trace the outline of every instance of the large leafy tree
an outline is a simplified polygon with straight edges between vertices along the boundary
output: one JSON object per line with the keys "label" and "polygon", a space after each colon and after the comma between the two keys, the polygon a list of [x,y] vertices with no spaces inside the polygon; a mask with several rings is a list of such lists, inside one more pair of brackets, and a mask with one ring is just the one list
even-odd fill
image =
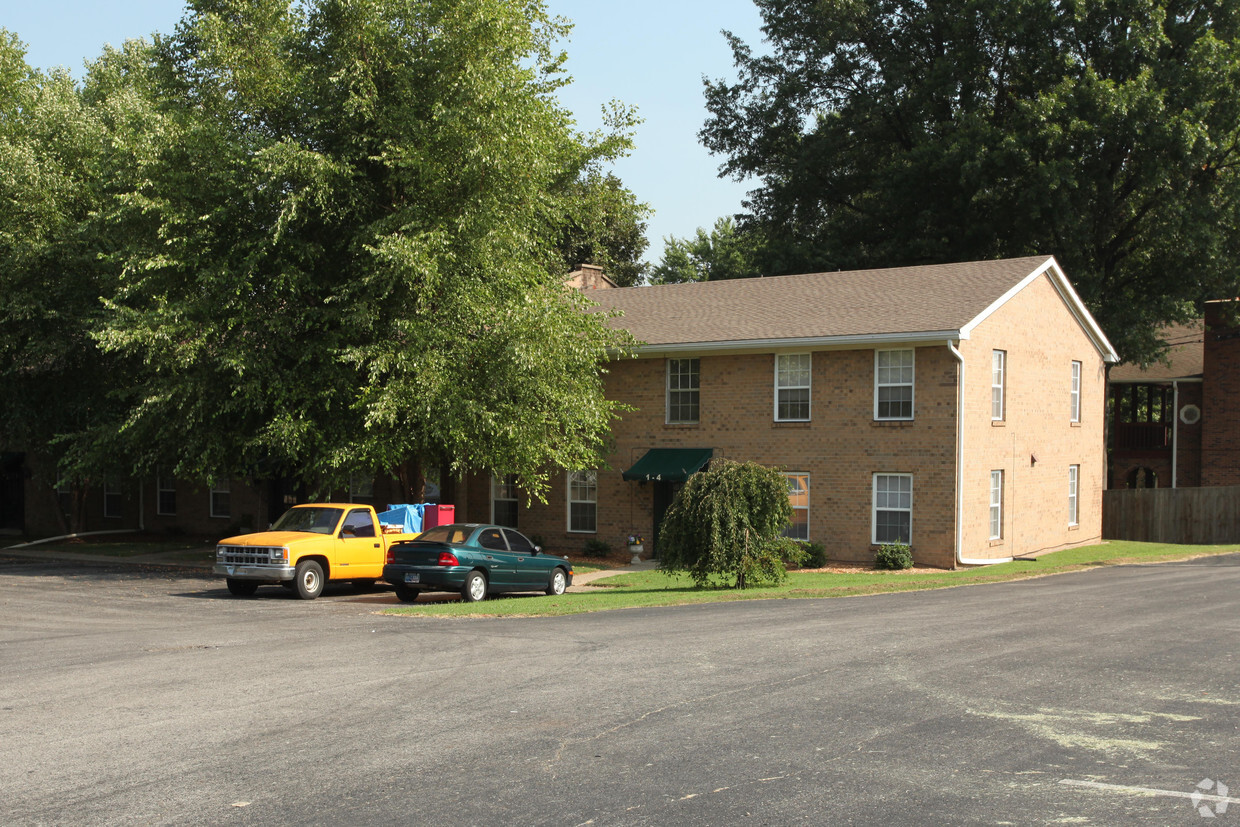
{"label": "large leafy tree", "polygon": [[650,281],[653,285],[752,277],[761,274],[755,264],[757,257],[753,248],[753,240],[738,232],[733,217],[720,217],[710,231],[699,227],[694,237],[682,239],[671,236],[666,237],[662,260],[651,270]]}
{"label": "large leafy tree", "polygon": [[597,180],[601,163],[627,149],[632,115],[619,109],[607,134],[581,136],[555,98],[562,56],[553,46],[564,31],[538,0],[312,0],[195,0],[174,36],[156,41],[147,61],[105,74],[87,89],[120,85],[143,94],[153,115],[140,133],[117,133],[118,154],[130,161],[132,185],[111,199],[104,219],[118,246],[106,257],[119,273],[96,338],[105,353],[139,361],[144,369],[119,391],[123,417],[78,433],[76,460],[88,468],[122,455],[138,470],[169,461],[182,476],[213,477],[250,472],[291,473],[327,484],[356,471],[396,468],[412,458],[518,474],[531,493],[541,492],[549,468],[597,465],[614,406],[603,398],[600,368],[624,339],[563,285],[563,229],[581,204],[581,183]]}
{"label": "large leafy tree", "polygon": [[1124,358],[1143,362],[1156,353],[1155,325],[1189,316],[1202,299],[1236,294],[1239,250],[1237,164],[1240,141],[1240,7],[1232,0],[799,0],[757,0],[770,50],[760,54],[731,37],[739,79],[707,83],[708,120],[701,135],[709,149],[725,156],[724,173],[760,179],[743,226],[762,235],[763,269],[771,273],[921,263],[1039,253],[1055,254]]}

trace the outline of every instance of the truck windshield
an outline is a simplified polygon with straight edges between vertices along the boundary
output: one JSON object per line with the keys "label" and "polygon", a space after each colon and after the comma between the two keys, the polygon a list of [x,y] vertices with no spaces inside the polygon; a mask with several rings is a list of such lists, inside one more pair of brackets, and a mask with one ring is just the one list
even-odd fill
{"label": "truck windshield", "polygon": [[340,508],[298,507],[288,511],[277,520],[271,527],[271,531],[292,531],[322,534],[331,534],[338,523],[342,512]]}

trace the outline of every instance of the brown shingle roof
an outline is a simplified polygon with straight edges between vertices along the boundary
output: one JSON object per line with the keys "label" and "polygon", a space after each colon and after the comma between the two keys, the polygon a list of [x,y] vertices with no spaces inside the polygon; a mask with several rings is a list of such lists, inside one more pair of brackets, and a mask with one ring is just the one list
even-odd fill
{"label": "brown shingle roof", "polygon": [[1138,364],[1124,364],[1112,368],[1109,380],[1113,382],[1160,382],[1203,376],[1204,328],[1202,320],[1196,320],[1182,325],[1169,325],[1159,330],[1158,337],[1169,346],[1165,355],[1170,363],[1157,362],[1143,369]]}
{"label": "brown shingle roof", "polygon": [[1050,259],[1046,256],[949,264],[731,280],[596,291],[589,296],[603,308],[623,311],[624,317],[616,321],[640,340],[654,346],[927,333],[960,330]]}

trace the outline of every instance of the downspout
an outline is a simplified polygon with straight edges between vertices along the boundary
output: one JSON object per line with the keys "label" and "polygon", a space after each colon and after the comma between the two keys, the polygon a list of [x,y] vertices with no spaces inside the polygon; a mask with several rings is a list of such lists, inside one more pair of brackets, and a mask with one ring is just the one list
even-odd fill
{"label": "downspout", "polygon": [[962,556],[963,548],[963,530],[964,508],[963,498],[964,476],[963,471],[964,443],[965,362],[963,357],[952,340],[948,340],[946,344],[949,351],[959,363],[957,414],[956,490],[956,515],[955,560],[958,565],[972,566],[1004,563],[1013,561],[1013,557],[1001,558],[966,558]]}
{"label": "downspout", "polygon": [[1178,395],[1178,380],[1173,380],[1173,422],[1172,437],[1171,488],[1177,488],[1178,433],[1179,412]]}

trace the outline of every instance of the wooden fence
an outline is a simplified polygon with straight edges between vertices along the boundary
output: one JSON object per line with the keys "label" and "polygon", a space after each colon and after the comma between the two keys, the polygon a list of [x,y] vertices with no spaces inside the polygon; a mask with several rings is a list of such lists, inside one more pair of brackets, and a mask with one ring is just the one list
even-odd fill
{"label": "wooden fence", "polygon": [[1103,491],[1103,538],[1108,539],[1189,544],[1219,544],[1240,543],[1240,485],[1190,488],[1117,489]]}

